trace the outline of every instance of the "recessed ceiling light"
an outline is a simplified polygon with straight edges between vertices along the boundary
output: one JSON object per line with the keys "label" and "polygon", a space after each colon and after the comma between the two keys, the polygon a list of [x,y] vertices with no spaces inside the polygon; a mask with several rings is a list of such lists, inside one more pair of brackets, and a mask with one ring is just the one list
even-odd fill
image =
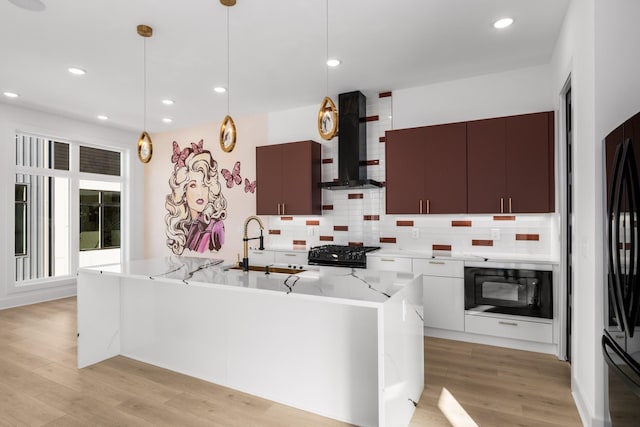
{"label": "recessed ceiling light", "polygon": [[163,104],[168,105],[173,105],[174,103],[174,101],[170,99],[163,99],[162,102]]}
{"label": "recessed ceiling light", "polygon": [[172,123],[173,121],[173,119],[169,118],[164,118],[161,120],[165,123]]}
{"label": "recessed ceiling light", "polygon": [[224,93],[226,92],[226,88],[219,86],[217,87],[215,87],[214,90],[216,93]]}
{"label": "recessed ceiling light", "polygon": [[45,9],[45,6],[43,2],[39,0],[9,0],[9,2],[23,9],[34,11],[41,11]]}
{"label": "recessed ceiling light", "polygon": [[82,75],[86,74],[86,71],[83,69],[75,67],[72,67],[68,68],[68,70],[71,74],[78,75]]}
{"label": "recessed ceiling light", "polygon": [[502,29],[508,27],[514,22],[512,18],[503,18],[498,20],[493,24],[494,28],[498,29]]}
{"label": "recessed ceiling light", "polygon": [[99,115],[96,117],[100,120],[108,120],[109,118],[108,116],[104,115]]}
{"label": "recessed ceiling light", "polygon": [[342,62],[338,59],[328,59],[327,61],[327,65],[331,67],[335,67],[339,65]]}
{"label": "recessed ceiling light", "polygon": [[3,92],[3,95],[10,98],[15,98],[19,97],[19,94],[12,92]]}

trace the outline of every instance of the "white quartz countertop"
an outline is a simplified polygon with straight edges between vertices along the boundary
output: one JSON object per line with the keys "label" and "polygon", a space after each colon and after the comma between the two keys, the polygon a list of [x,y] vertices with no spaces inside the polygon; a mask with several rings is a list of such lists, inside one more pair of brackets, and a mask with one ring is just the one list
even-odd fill
{"label": "white quartz countertop", "polygon": [[473,253],[445,251],[415,250],[393,249],[381,249],[376,251],[368,253],[367,256],[419,258],[432,259],[444,259],[457,260],[476,263],[480,262],[513,263],[550,264],[559,264],[559,260],[549,256],[541,255],[508,254],[500,253]]}
{"label": "white quartz countertop", "polygon": [[383,303],[416,278],[419,274],[368,270],[337,267],[313,267],[303,272],[294,274],[274,273],[267,274],[257,271],[245,271],[228,269],[235,264],[207,258],[168,256],[166,257],[132,261],[126,263],[82,268],[82,272],[111,275],[166,282],[179,282],[187,286],[229,287],[240,290],[244,289],[256,292],[275,292],[285,295],[339,299],[343,303],[370,305]]}

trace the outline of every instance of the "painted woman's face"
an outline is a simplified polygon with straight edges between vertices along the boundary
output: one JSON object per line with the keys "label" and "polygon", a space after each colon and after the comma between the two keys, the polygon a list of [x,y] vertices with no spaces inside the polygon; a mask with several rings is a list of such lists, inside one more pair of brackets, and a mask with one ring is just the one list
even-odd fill
{"label": "painted woman's face", "polygon": [[190,211],[192,220],[193,219],[197,218],[199,214],[203,211],[209,202],[209,189],[204,183],[204,176],[203,172],[197,171],[190,171],[188,175],[188,182],[186,188],[186,201]]}

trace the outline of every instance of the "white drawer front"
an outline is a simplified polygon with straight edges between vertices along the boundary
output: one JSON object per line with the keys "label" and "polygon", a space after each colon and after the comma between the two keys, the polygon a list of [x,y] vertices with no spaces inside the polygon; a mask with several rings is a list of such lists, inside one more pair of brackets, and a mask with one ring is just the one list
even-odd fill
{"label": "white drawer front", "polygon": [[274,252],[265,250],[249,250],[248,254],[249,258],[250,265],[269,265],[275,263],[275,257]]}
{"label": "white drawer front", "polygon": [[467,332],[516,339],[547,343],[553,343],[553,332],[551,323],[543,323],[531,321],[491,317],[482,315],[465,314],[465,331]]}
{"label": "white drawer front", "polygon": [[413,272],[431,276],[453,277],[464,278],[464,261],[455,260],[427,259],[413,258]]}
{"label": "white drawer front", "polygon": [[307,252],[275,252],[275,260],[276,264],[295,265],[306,265],[308,260]]}
{"label": "white drawer front", "polygon": [[372,270],[385,271],[408,272],[412,272],[412,263],[410,258],[405,258],[389,256],[372,256],[368,255],[367,258],[367,268]]}

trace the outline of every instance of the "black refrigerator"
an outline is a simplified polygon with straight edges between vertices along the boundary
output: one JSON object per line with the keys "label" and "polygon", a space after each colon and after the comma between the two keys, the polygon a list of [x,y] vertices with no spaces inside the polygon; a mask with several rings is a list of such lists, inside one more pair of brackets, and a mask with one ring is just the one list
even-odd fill
{"label": "black refrigerator", "polygon": [[604,305],[606,326],[601,340],[603,356],[607,366],[607,393],[603,393],[606,408],[608,408],[612,427],[640,426],[640,226],[640,183],[638,166],[640,168],[640,112],[615,129],[605,138],[607,198],[606,234],[607,288]]}

